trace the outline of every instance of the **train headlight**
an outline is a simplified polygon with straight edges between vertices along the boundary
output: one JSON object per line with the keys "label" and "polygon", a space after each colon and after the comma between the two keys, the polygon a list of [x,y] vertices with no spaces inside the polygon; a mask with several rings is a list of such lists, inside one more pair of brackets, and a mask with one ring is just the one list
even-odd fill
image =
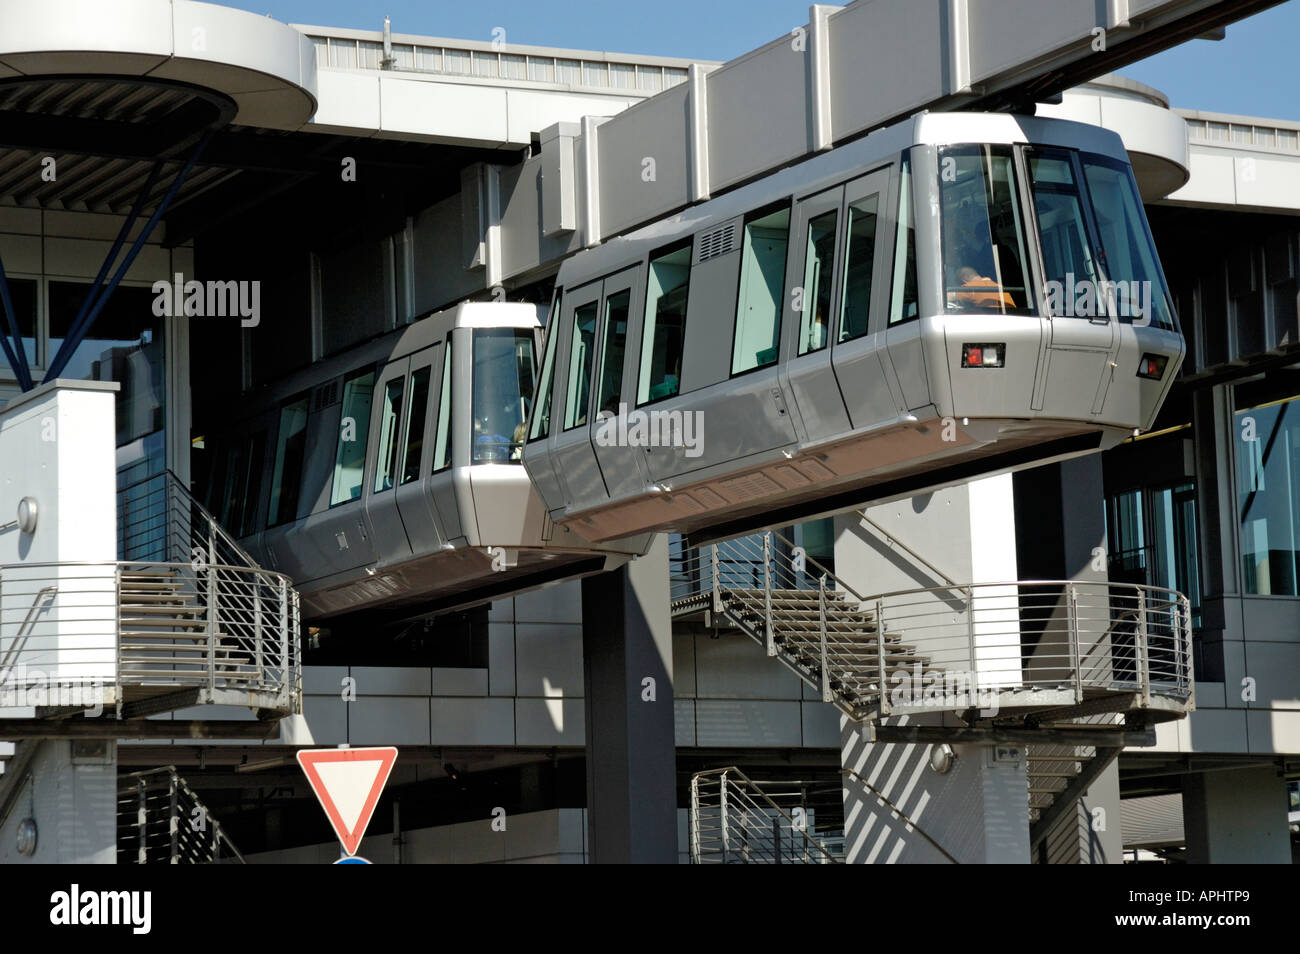
{"label": "train headlight", "polygon": [[1138,377],[1154,380],[1161,380],[1167,364],[1167,356],[1148,354],[1143,354],[1137,373]]}
{"label": "train headlight", "polygon": [[968,343],[962,345],[962,360],[961,367],[966,368],[1004,368],[1005,352],[1005,343],[988,343],[980,344]]}

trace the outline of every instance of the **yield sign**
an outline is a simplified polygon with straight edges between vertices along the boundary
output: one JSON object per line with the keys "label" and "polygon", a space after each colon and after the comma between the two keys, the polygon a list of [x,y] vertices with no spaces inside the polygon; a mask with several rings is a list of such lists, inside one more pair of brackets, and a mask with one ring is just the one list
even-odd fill
{"label": "yield sign", "polygon": [[395,747],[299,750],[297,759],[341,842],[347,855],[355,855],[398,753]]}

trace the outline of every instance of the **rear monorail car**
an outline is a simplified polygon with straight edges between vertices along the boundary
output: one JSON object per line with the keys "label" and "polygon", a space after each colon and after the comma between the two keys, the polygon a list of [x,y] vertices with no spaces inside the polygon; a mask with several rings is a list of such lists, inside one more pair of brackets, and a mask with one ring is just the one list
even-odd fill
{"label": "rear monorail car", "polygon": [[427,610],[466,605],[556,579],[612,568],[644,550],[646,537],[599,547],[550,522],[520,462],[524,424],[535,386],[536,351],[541,330],[536,305],[465,302],[307,368],[246,399],[230,433],[216,437],[209,505],[219,520],[262,565],[288,574],[299,588],[304,619],[319,619],[380,604],[399,613],[405,608]]}
{"label": "rear monorail car", "polygon": [[553,520],[596,542],[667,529],[716,538],[966,479],[1103,449],[1151,425],[1181,363],[1185,349],[1126,152],[1115,133],[1073,122],[1002,114],[923,114],[573,256],[561,268],[523,461]]}

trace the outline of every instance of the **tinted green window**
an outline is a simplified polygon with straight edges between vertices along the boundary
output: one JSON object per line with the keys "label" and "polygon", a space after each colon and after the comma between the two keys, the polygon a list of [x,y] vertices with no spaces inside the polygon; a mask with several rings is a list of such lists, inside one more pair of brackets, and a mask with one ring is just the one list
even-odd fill
{"label": "tinted green window", "polygon": [[397,469],[401,427],[404,379],[399,377],[386,382],[379,423],[379,436],[375,478],[373,490],[378,492],[390,489],[394,484]]}
{"label": "tinted green window", "polygon": [[732,375],[774,364],[778,357],[780,326],[789,235],[790,210],[783,209],[745,223],[732,362]]}
{"label": "tinted green window", "polygon": [[336,453],[330,504],[334,505],[356,499],[361,495],[375,374],[372,370],[350,377],[344,384],[339,436]]}
{"label": "tinted green window", "polygon": [[651,261],[648,269],[645,318],[642,342],[637,402],[641,404],[674,396],[680,391],[691,255],[691,247],[686,245]]}

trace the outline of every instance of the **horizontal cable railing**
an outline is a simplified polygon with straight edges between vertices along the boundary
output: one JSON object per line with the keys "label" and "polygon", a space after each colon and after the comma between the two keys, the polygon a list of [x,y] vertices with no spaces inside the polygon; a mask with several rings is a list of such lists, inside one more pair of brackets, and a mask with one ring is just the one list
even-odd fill
{"label": "horizontal cable railing", "polygon": [[699,772],[692,777],[689,817],[691,862],[697,864],[713,863],[732,864],[836,864],[842,860],[808,832],[809,820],[806,810],[788,797],[783,805],[736,767]]}
{"label": "horizontal cable railing", "polygon": [[183,482],[170,469],[122,487],[117,492],[118,558],[124,560],[139,561],[212,563],[232,566],[258,568],[258,564],[193,496]]}
{"label": "horizontal cable railing", "polygon": [[[299,710],[301,687],[301,667],[298,600],[288,578],[268,570],[219,564],[108,562],[0,565],[0,692],[28,694],[37,686],[68,688],[76,706],[109,697],[108,688],[119,704],[126,694],[137,698],[181,688],[235,689],[272,695],[287,712]],[[47,703],[31,701],[10,704],[43,705]]]}
{"label": "horizontal cable railing", "polygon": [[222,827],[172,765],[122,776],[119,780],[118,799],[118,862],[128,864],[189,864],[246,863]]}

